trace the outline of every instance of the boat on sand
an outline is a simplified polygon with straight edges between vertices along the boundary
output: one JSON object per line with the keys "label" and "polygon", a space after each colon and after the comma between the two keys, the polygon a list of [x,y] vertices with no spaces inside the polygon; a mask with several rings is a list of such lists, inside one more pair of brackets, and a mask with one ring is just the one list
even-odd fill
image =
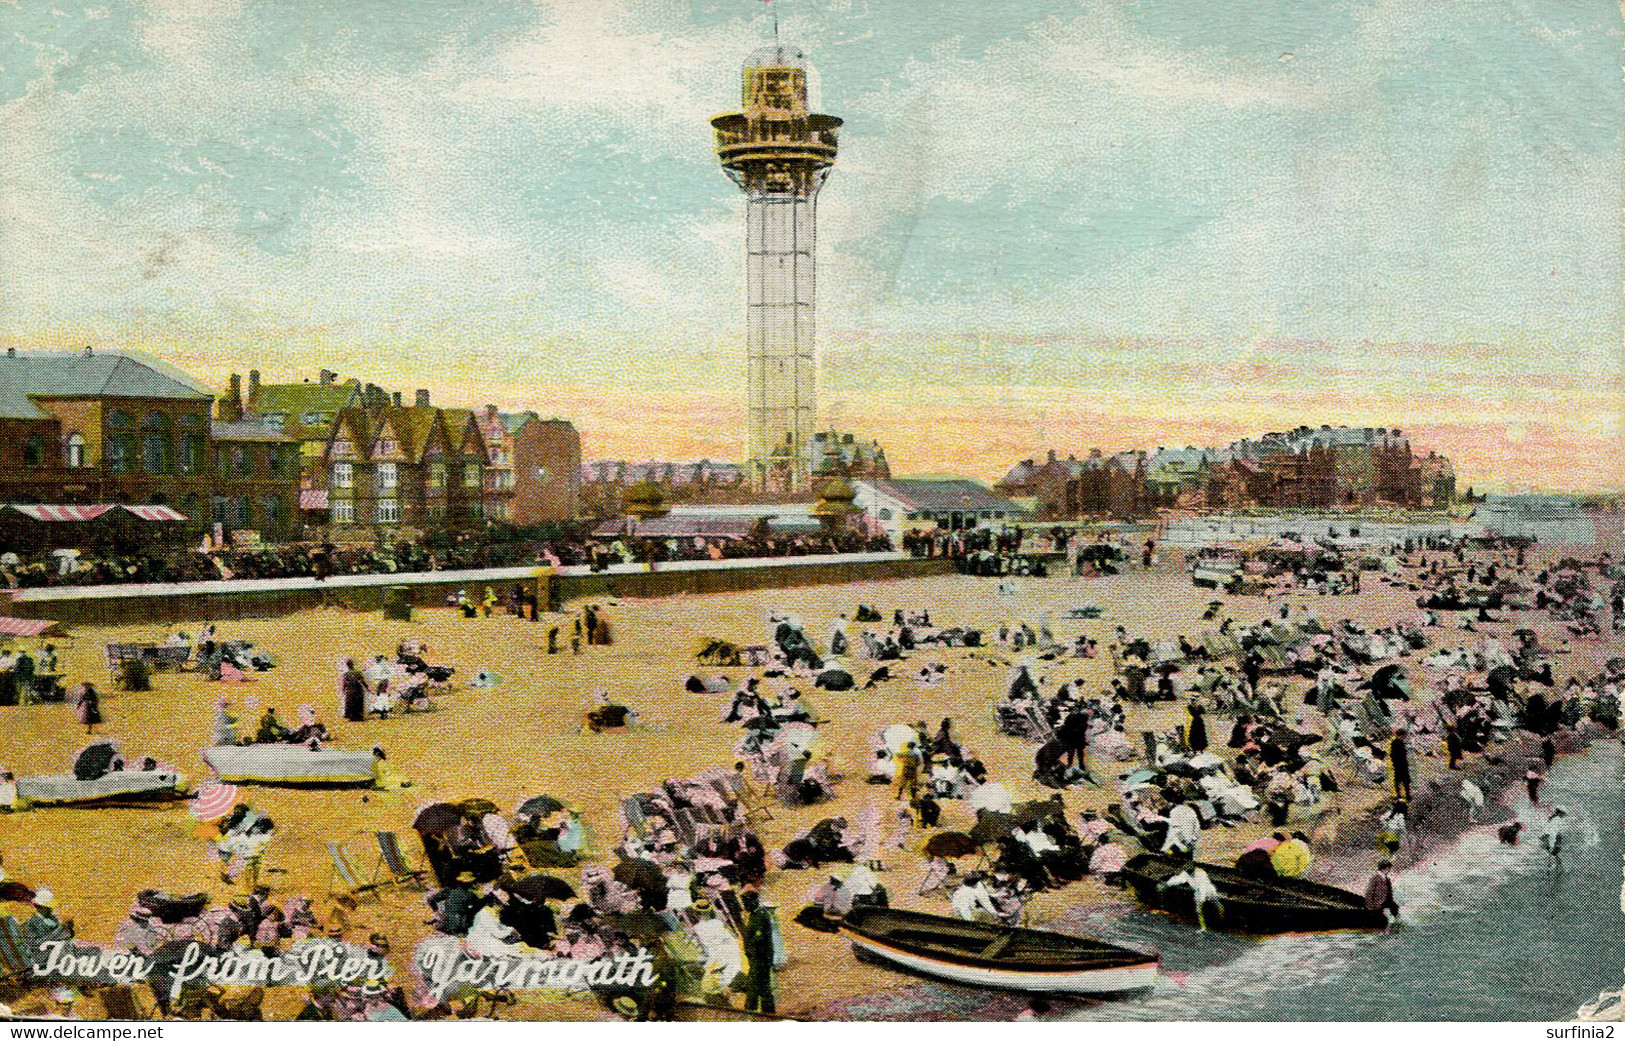
{"label": "boat on sand", "polygon": [[889,907],[858,906],[840,920],[838,932],[849,940],[859,957],[938,979],[978,987],[1042,993],[1099,995],[1137,990],[1154,985],[1158,971],[1158,957],[1093,940],[1053,932],[970,921]]}
{"label": "boat on sand", "polygon": [[375,781],[377,754],[372,751],[357,751],[326,747],[315,749],[302,745],[271,743],[246,745],[221,745],[203,749],[202,758],[221,781],[272,786],[348,787],[372,785]]}
{"label": "boat on sand", "polygon": [[[1241,933],[1268,934],[1346,930],[1383,930],[1388,924],[1383,912],[1367,909],[1363,895],[1301,879],[1252,877],[1234,868],[1205,863],[1198,865],[1207,873],[1219,895],[1219,906],[1205,909],[1203,919],[1208,927]],[[1168,880],[1185,870],[1185,860],[1149,851],[1131,858],[1115,876],[1130,885],[1144,905],[1189,921],[1196,921],[1193,890],[1188,886],[1165,886]]]}

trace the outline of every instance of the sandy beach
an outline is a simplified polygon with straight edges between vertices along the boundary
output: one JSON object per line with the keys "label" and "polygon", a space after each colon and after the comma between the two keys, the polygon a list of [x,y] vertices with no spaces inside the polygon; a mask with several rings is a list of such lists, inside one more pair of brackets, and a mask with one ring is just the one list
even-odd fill
{"label": "sandy beach", "polygon": [[[91,679],[104,691],[105,734],[129,757],[150,754],[201,780],[213,702],[227,696],[246,722],[270,704],[289,719],[303,703],[317,706],[340,748],[380,746],[412,786],[391,792],[244,788],[243,795],[279,823],[263,877],[277,898],[309,893],[323,918],[339,915],[355,939],[382,930],[400,953],[430,932],[421,893],[387,890],[380,902],[340,908],[327,898],[330,869],[325,843],[343,841],[365,871],[376,861],[375,830],[396,830],[415,859],[422,855],[410,821],[422,803],[482,796],[509,811],[526,796],[548,792],[580,810],[590,829],[592,861],[613,864],[619,800],[668,779],[732,765],[739,728],[721,723],[726,696],[688,693],[682,683],[693,673],[741,680],[750,670],[699,668],[692,653],[702,636],[761,644],[770,609],[795,613],[816,642],[862,602],[882,611],[929,609],[936,624],[996,629],[1002,621],[1047,622],[1062,641],[1086,632],[1100,641],[1101,657],[1037,663],[1041,690],[1081,677],[1090,693],[1109,686],[1113,627],[1154,639],[1213,628],[1199,618],[1212,592],[1194,587],[1175,559],[1156,570],[1102,578],[1015,579],[1015,596],[996,599],[994,579],[958,577],[608,603],[617,642],[568,653],[568,615],[545,616],[538,625],[503,615],[467,620],[448,610],[424,610],[410,623],[385,621],[377,614],[320,611],[222,626],[223,638],[254,640],[279,666],[245,684],[213,684],[194,674],[159,674],[150,692],[112,693],[103,644],[164,638],[161,627],[76,628],[62,653],[69,682]],[[139,889],[228,894],[184,804],[144,809],[46,809],[0,817],[0,849],[9,876],[54,888],[61,912],[88,942],[108,942]],[[952,717],[958,737],[1018,799],[1052,795],[1031,779],[1034,744],[999,734],[992,713],[1011,673],[964,648],[912,653],[900,678],[875,691],[805,691],[823,724],[818,733],[843,777],[833,803],[779,808],[758,830],[771,851],[825,816],[855,817],[866,804],[889,805],[887,789],[863,782],[872,739],[886,725]],[[771,871],[762,891],[780,910],[791,960],[778,979],[781,1015],[838,1015],[843,1000],[917,982],[855,961],[844,940],[802,929],[789,921],[824,875],[815,871]],[[411,637],[427,641],[431,659],[457,665],[459,685],[431,712],[362,723],[344,723],[336,699],[339,660],[385,652]],[[1375,862],[1366,811],[1391,797],[1387,790],[1361,785],[1337,765],[1344,790],[1334,809],[1291,818],[1324,852],[1310,876],[1356,886]],[[0,710],[0,762],[20,776],[65,771],[88,739],[67,706],[46,705]],[[1132,901],[1124,892],[1091,879],[1037,895],[1026,908],[1030,923],[1067,928]],[[1415,594],[1369,578],[1358,596],[1288,598],[1311,603],[1325,623],[1347,617],[1374,628],[1415,609]],[[946,913],[945,893],[916,896],[925,864],[918,852],[892,849],[881,877],[895,905]],[[526,993],[504,1018],[599,1018],[607,1015],[597,1001]],[[638,712],[639,725],[625,732],[585,733],[581,716],[598,690]],[[1596,672],[1621,645],[1579,640],[1552,658],[1557,681]],[[1115,777],[1136,767],[1133,762],[1094,762],[1103,786],[1064,792],[1069,813],[1116,804]],[[1262,821],[1202,834],[1202,859],[1225,862],[1270,828]],[[1445,775],[1443,750],[1429,737],[1412,748],[1418,794]],[[1178,710],[1129,706],[1129,734],[1175,726]],[[1531,624],[1550,647],[1564,642],[1533,613],[1510,613],[1506,622],[1482,627],[1493,635]],[[1276,601],[1227,596],[1226,612],[1240,623],[1257,622]],[[1431,697],[1431,673],[1416,654],[1404,660],[1420,698]],[[908,673],[933,660],[949,669],[941,685],[919,686]],[[1433,646],[1476,645],[1477,636],[1447,628],[1428,631]],[[293,1015],[301,999],[288,992],[267,999],[268,1015]],[[482,666],[502,677],[494,690],[471,690],[465,683]],[[942,826],[967,827],[972,817],[961,803],[947,802]],[[546,632],[554,623],[565,626],[565,653],[546,655]],[[1067,611],[1089,603],[1104,608],[1101,618],[1077,621]],[[1210,721],[1215,748],[1222,752],[1228,716]],[[1309,684],[1289,677],[1288,689],[1298,696]],[[207,620],[171,626],[194,632]],[[851,666],[861,681],[868,662]],[[1477,756],[1468,767],[1487,775]]]}

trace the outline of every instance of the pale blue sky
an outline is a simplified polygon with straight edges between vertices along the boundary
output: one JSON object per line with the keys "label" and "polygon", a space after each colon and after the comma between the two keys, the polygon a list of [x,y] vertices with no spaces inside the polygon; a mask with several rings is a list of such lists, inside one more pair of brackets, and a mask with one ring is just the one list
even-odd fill
{"label": "pale blue sky", "polygon": [[[1301,398],[1269,404],[1281,381],[1232,376],[1243,422],[1337,407],[1327,422],[1395,410],[1394,422],[1540,427],[1554,424],[1552,396],[1528,389],[1576,372],[1573,433],[1601,444],[1619,438],[1621,10],[1613,0],[1132,2],[777,0],[785,37],[806,47],[820,71],[824,108],[847,119],[842,156],[821,203],[821,319],[826,343],[824,400],[848,416],[872,411],[876,372],[902,397],[929,380],[962,389],[942,407],[991,400],[1028,410],[1037,391],[1075,400],[1147,399],[1204,399],[1206,366],[1242,358],[1304,374]],[[614,413],[616,387],[677,388],[701,370],[716,402],[733,400],[741,373],[741,203],[711,157],[707,116],[737,104],[739,59],[770,31],[762,3],[451,0],[13,2],[0,43],[0,330],[22,344],[74,337],[168,345],[177,362],[213,376],[274,353],[267,365],[366,368],[508,400],[535,386],[588,413]],[[1492,408],[1486,416],[1407,394],[1406,379],[1420,369],[1455,386],[1478,373]],[[1096,386],[1112,368],[1146,384],[1137,395]],[[1194,426],[1173,407],[1171,441]]]}

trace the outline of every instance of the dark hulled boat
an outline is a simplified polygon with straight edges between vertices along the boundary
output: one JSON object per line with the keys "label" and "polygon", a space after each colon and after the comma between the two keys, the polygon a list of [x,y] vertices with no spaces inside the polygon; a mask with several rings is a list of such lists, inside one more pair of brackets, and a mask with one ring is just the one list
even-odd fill
{"label": "dark hulled boat", "polygon": [[839,930],[860,956],[924,975],[966,985],[1040,993],[1107,994],[1142,989],[1154,985],[1158,970],[1158,957],[1093,940],[1045,931],[981,923],[894,908],[859,906],[839,921]]}
{"label": "dark hulled boat", "polygon": [[[1219,908],[1208,907],[1203,916],[1208,926],[1234,932],[1260,934],[1346,930],[1382,930],[1389,924],[1383,912],[1368,909],[1362,895],[1327,885],[1289,878],[1260,879],[1243,874],[1234,868],[1200,863],[1220,895]],[[1166,882],[1185,869],[1185,861],[1158,853],[1143,853],[1129,860],[1117,875],[1132,887],[1143,904],[1189,921],[1196,921],[1193,890],[1186,886],[1165,887]]]}

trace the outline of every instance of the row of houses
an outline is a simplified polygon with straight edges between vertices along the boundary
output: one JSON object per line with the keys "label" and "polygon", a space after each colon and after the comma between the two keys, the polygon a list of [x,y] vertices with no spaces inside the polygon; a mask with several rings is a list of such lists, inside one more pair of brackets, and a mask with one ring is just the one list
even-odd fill
{"label": "row of houses", "polygon": [[1443,508],[1455,500],[1455,473],[1449,459],[1435,452],[1416,456],[1407,437],[1397,428],[1304,426],[1234,442],[1223,448],[1185,447],[1106,454],[1097,448],[1083,457],[1060,457],[1052,450],[1044,461],[1022,460],[995,486],[1000,495],[1023,502],[1036,517],[1056,519],[1102,516],[1133,517],[1165,508],[1202,509],[1367,507],[1383,504],[1416,509]]}
{"label": "row of houses", "polygon": [[668,503],[697,505],[735,505],[766,502],[812,502],[820,485],[833,478],[884,480],[891,478],[889,463],[879,442],[832,430],[815,432],[808,445],[808,471],[812,476],[812,489],[803,493],[764,493],[747,480],[745,467],[737,463],[702,460],[696,462],[596,460],[582,466],[580,478],[582,510],[588,516],[603,519],[621,515],[624,492],[637,485],[653,484]]}
{"label": "row of houses", "polygon": [[257,371],[249,371],[246,392],[240,376],[234,374],[218,409],[218,420],[294,444],[299,464],[298,498],[305,519],[338,532],[392,528],[466,530],[492,521],[526,525],[575,520],[580,508],[580,437],[572,423],[531,412],[503,412],[488,404],[481,410],[433,405],[428,390],[418,389],[408,405],[401,394],[322,370],[314,382],[265,384]]}

